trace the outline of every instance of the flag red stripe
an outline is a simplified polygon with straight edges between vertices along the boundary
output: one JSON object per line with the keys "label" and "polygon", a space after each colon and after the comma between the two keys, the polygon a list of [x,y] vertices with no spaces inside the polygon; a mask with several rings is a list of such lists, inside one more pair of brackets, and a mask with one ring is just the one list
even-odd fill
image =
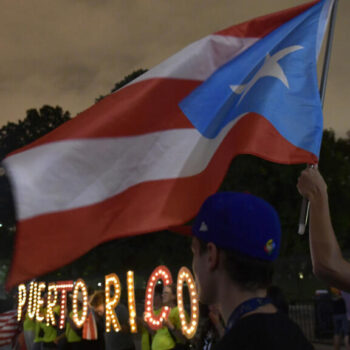
{"label": "flag red stripe", "polygon": [[0,315],[0,321],[4,320],[5,319],[11,319],[15,314],[16,316],[17,311],[15,310],[13,311],[8,311],[1,314]]}
{"label": "flag red stripe", "polygon": [[201,83],[197,81],[170,79],[161,79],[158,78],[139,82],[126,87],[117,93],[108,96],[79,115],[48,134],[27,146],[11,154],[14,154],[46,143],[71,139],[109,137],[135,136],[158,131],[186,128],[193,128],[192,124],[179,108],[178,103],[188,94]]}
{"label": "flag red stripe", "polygon": [[3,322],[1,322],[0,327],[10,326],[15,324],[18,322],[15,320],[15,316],[14,315],[14,320],[11,320],[13,319]]}
{"label": "flag red stripe", "polygon": [[217,32],[216,34],[221,35],[231,36],[244,38],[251,37],[257,37],[261,38],[267,35],[280,26],[308,9],[320,1],[318,0],[305,4],[301,5],[274,13],[259,17],[253,19]]}
{"label": "flag red stripe", "polygon": [[[20,282],[53,270],[72,261],[100,243],[114,239],[142,233],[147,233],[144,228],[148,227],[148,232],[152,232],[181,224],[195,215],[199,207],[206,197],[217,190],[233,157],[238,154],[245,153],[257,155],[268,160],[283,163],[299,163],[308,160],[311,164],[317,160],[316,156],[294,146],[281,136],[268,120],[258,115],[253,113],[242,118],[228,134],[211,160],[207,168],[200,174],[184,178],[146,182],[132,187],[118,195],[97,204],[72,210],[43,215],[19,222],[15,253],[7,283],[7,288],[11,288]],[[188,193],[191,197],[191,201],[184,201],[182,193]],[[38,232],[46,233],[38,237]],[[95,234],[103,231],[103,236]],[[91,220],[94,216],[99,220]],[[33,255],[33,251],[41,253]],[[42,261],[47,262],[44,267]]]}

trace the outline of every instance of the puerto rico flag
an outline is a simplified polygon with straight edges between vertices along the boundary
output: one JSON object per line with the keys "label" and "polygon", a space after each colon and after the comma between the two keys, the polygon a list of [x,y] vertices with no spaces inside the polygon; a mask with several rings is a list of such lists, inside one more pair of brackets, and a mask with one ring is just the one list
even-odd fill
{"label": "puerto rico flag", "polygon": [[191,44],[115,93],[110,95],[49,134],[8,157],[4,163],[13,186],[18,219],[15,251],[7,283],[8,287],[58,268],[74,260],[102,242],[118,238],[156,231],[183,224],[193,217],[206,197],[217,191],[234,156],[238,154],[252,154],[274,162],[288,164],[317,162],[322,134],[322,113],[317,81],[316,61],[332,4],[332,0],[321,0],[255,19],[220,31]]}
{"label": "puerto rico flag", "polygon": [[7,350],[14,341],[20,330],[20,325],[17,321],[17,310],[12,310],[0,314],[0,349],[5,348],[6,346]]}

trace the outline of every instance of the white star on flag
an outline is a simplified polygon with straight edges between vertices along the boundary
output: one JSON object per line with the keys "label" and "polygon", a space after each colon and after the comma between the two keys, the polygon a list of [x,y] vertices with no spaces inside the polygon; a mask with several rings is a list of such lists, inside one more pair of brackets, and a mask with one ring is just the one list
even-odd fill
{"label": "white star on flag", "polygon": [[287,79],[282,68],[278,63],[278,61],[287,55],[293,52],[304,48],[298,45],[294,45],[281,50],[276,53],[272,56],[268,53],[262,66],[254,76],[247,84],[239,85],[230,85],[230,87],[234,93],[238,94],[242,94],[237,104],[238,106],[244,97],[250,90],[259,79],[267,76],[274,77],[281,80],[282,83],[289,89],[289,84]]}

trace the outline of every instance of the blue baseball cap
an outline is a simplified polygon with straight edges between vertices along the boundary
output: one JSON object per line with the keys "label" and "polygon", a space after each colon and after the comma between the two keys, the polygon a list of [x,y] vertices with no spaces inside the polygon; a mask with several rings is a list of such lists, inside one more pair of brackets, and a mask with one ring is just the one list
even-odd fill
{"label": "blue baseball cap", "polygon": [[200,209],[198,214],[192,227],[192,235],[206,242],[211,242],[220,248],[227,250],[234,251],[252,257],[268,261],[272,261],[276,259],[279,253],[281,234],[281,230],[279,218],[275,209],[268,203],[262,199],[250,194],[234,192],[221,192],[208,197]]}

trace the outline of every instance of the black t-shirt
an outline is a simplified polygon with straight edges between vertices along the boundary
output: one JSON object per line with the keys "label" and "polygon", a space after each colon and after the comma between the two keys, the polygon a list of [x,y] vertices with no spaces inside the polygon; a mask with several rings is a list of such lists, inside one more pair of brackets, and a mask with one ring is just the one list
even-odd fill
{"label": "black t-shirt", "polygon": [[310,350],[314,348],[308,341],[302,332],[300,328],[283,313],[275,313],[271,314],[257,313],[241,318],[231,330],[217,343],[213,346],[213,350],[259,350],[263,349],[274,350]]}
{"label": "black t-shirt", "polygon": [[339,315],[346,314],[346,307],[345,302],[343,298],[336,298],[332,300],[333,304],[333,311],[334,315]]}

